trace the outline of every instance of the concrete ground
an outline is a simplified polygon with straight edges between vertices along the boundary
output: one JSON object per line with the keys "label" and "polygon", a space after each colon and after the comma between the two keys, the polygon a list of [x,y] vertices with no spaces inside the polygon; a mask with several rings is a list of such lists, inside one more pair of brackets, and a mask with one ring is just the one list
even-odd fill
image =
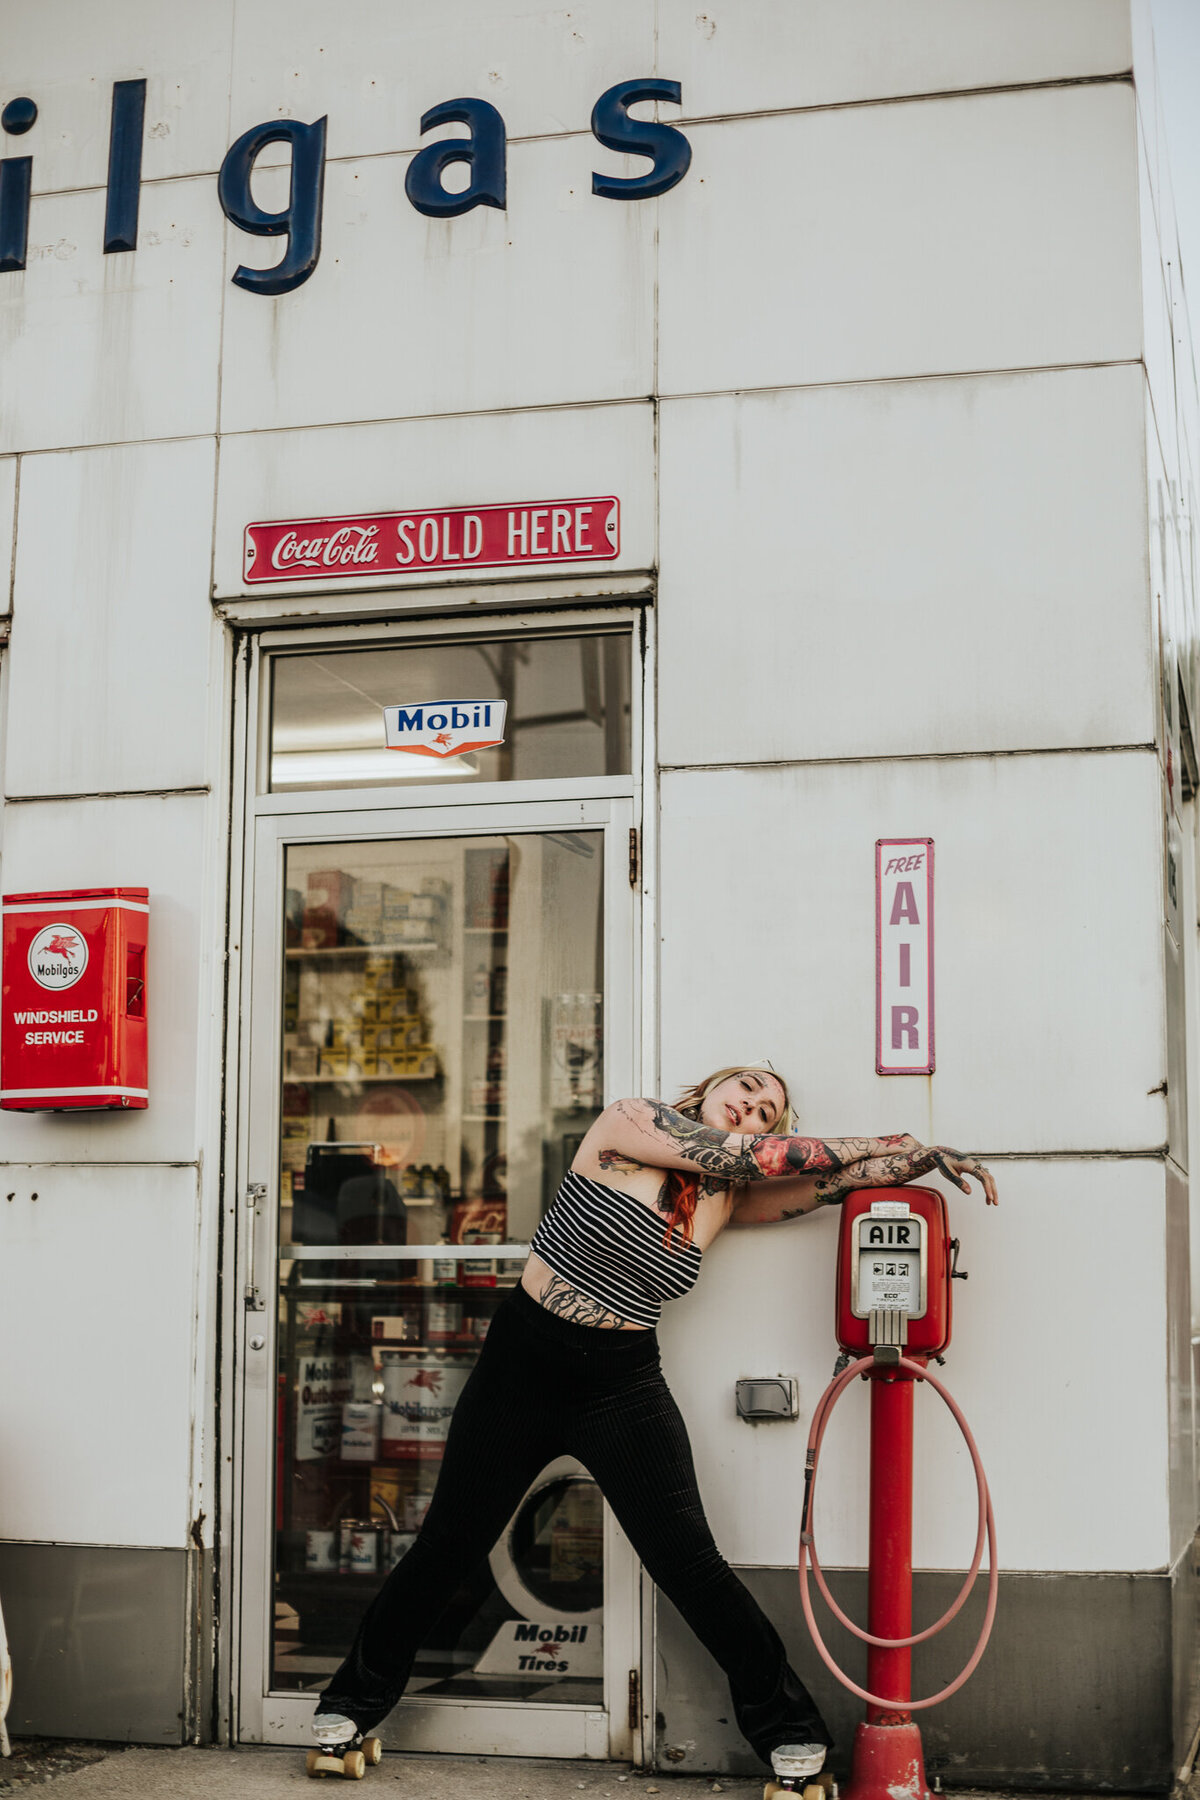
{"label": "concrete ground", "polygon": [[[9,1761],[0,1761],[0,1795],[18,1795],[52,1780],[63,1785],[59,1800],[277,1800],[285,1796],[333,1796],[343,1791],[339,1784],[314,1788],[305,1774],[302,1751],[266,1749],[151,1748],[72,1744],[46,1740],[17,1740]],[[621,1800],[660,1795],[662,1800],[708,1800],[712,1794],[725,1794],[729,1800],[760,1800],[762,1783],[754,1779],[646,1774],[624,1765],[504,1758],[387,1755],[358,1791],[368,1796],[371,1789],[416,1800],[468,1800],[468,1796],[486,1796],[486,1800]]]}
{"label": "concrete ground", "polygon": [[[341,1788],[317,1790],[309,1786],[301,1751],[268,1749],[152,1748],[70,1743],[58,1740],[16,1740],[11,1760],[0,1761],[0,1796],[21,1795],[26,1789],[58,1781],[63,1791],[53,1800],[284,1800],[323,1792],[332,1800]],[[365,1800],[372,1784],[385,1795],[425,1800],[578,1800],[581,1794],[589,1800],[705,1800],[718,1793],[730,1800],[760,1800],[762,1779],[669,1774],[636,1770],[627,1765],[506,1758],[389,1755],[366,1777]],[[1020,1794],[988,1795],[972,1790],[954,1790],[953,1800],[1033,1800]],[[1200,1778],[1177,1790],[1176,1800],[1200,1800]]]}

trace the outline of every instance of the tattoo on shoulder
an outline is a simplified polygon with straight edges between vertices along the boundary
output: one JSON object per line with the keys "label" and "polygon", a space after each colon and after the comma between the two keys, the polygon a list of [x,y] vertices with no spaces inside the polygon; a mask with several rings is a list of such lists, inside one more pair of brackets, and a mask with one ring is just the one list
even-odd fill
{"label": "tattoo on shoulder", "polygon": [[804,1172],[838,1172],[844,1164],[824,1140],[796,1136],[731,1134],[703,1125],[656,1100],[648,1101],[654,1130],[669,1138],[714,1184],[709,1192],[734,1183],[752,1182]]}
{"label": "tattoo on shoulder", "polygon": [[575,1289],[559,1275],[554,1274],[539,1295],[541,1305],[557,1317],[575,1323],[607,1329],[620,1329],[627,1325],[628,1321],[605,1308],[597,1301]]}

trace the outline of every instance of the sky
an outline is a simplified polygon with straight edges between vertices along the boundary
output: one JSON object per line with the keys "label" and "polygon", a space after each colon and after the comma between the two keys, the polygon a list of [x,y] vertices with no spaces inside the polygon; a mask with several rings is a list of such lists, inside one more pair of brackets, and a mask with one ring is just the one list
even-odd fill
{"label": "sky", "polygon": [[1159,84],[1168,143],[1185,290],[1194,341],[1200,344],[1200,0],[1151,0]]}

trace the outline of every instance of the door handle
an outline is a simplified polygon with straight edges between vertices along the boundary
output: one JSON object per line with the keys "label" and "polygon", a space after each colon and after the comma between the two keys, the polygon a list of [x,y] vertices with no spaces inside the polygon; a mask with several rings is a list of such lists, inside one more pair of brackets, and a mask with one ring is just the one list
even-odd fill
{"label": "door handle", "polygon": [[245,1300],[246,1311],[259,1312],[266,1310],[266,1303],[259,1290],[255,1277],[256,1226],[259,1207],[268,1194],[267,1183],[252,1183],[246,1193],[245,1203],[247,1210],[247,1250]]}

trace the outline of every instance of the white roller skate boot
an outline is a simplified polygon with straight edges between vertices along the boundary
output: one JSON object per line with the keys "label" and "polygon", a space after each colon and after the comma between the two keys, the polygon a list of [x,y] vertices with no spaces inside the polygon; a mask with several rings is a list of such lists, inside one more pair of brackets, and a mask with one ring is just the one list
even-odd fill
{"label": "white roller skate boot", "polygon": [[379,1737],[363,1735],[352,1719],[337,1713],[315,1714],[311,1726],[319,1747],[308,1752],[306,1760],[306,1773],[312,1777],[335,1775],[350,1779],[363,1779],[368,1766],[378,1765],[382,1757],[382,1745]]}
{"label": "white roller skate boot", "polygon": [[802,1800],[836,1800],[836,1785],[829,1776],[821,1774],[826,1754],[826,1746],[818,1743],[798,1743],[778,1746],[770,1753],[775,1779],[767,1783],[764,1790],[764,1800],[773,1800],[779,1795],[802,1793]]}

